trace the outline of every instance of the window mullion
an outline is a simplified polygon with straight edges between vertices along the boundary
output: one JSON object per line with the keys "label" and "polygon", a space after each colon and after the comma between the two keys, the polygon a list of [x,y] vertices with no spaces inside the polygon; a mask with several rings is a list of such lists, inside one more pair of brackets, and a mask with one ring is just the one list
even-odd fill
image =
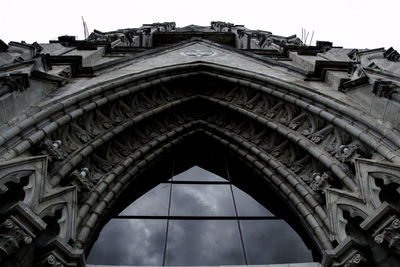
{"label": "window mullion", "polygon": [[[169,225],[170,217],[171,204],[172,196],[172,189],[173,183],[170,183],[169,197],[168,201],[168,205],[167,220],[165,238],[165,242],[163,254],[163,259],[162,266],[165,266],[166,261],[166,257],[168,238]],[[174,171],[175,165],[175,156],[172,163],[172,167],[171,178],[173,182]]]}
{"label": "window mullion", "polygon": [[248,265],[247,254],[246,249],[244,245],[243,236],[240,224],[237,208],[235,199],[233,191],[232,184],[228,167],[228,164],[226,158],[224,160],[225,164],[225,167],[227,175],[228,181],[230,182],[229,184],[232,197],[232,199],[234,207],[235,215],[239,232],[240,238],[241,241],[243,254],[245,262],[245,265]]}

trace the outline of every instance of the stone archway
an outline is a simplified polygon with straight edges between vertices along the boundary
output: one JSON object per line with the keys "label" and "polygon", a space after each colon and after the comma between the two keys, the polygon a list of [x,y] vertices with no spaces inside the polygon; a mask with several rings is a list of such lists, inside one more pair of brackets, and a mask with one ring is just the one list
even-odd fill
{"label": "stone archway", "polygon": [[[398,184],[399,136],[345,103],[340,103],[295,84],[243,70],[229,68],[216,64],[196,62],[157,69],[125,77],[87,88],[58,102],[51,102],[35,115],[22,121],[4,132],[0,138],[1,150],[0,183],[1,193],[25,191],[24,197],[13,202],[4,211],[5,220],[1,227],[10,230],[1,236],[2,259],[23,259],[21,253],[46,266],[57,263],[67,266],[84,266],[84,251],[108,210],[112,208],[121,193],[134,182],[135,176],[151,167],[151,163],[164,155],[187,138],[197,135],[205,136],[224,147],[269,182],[294,210],[323,254],[323,264],[327,266],[370,262],[378,264],[370,255],[364,240],[375,239],[377,246],[397,254],[396,232],[397,228],[397,207],[380,196],[380,191],[390,184]],[[347,219],[361,216],[363,221],[359,229],[364,235],[362,240],[352,237],[347,228]],[[56,218],[59,231],[55,239],[44,239],[49,218]],[[374,177],[382,181],[379,188]]]}

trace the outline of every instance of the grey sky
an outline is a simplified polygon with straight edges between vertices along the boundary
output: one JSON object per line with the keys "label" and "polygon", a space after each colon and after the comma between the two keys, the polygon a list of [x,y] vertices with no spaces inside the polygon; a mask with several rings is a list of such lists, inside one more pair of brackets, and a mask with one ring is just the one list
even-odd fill
{"label": "grey sky", "polygon": [[179,28],[190,24],[209,25],[212,20],[219,20],[244,25],[250,29],[258,29],[267,30],[279,35],[301,34],[301,29],[305,28],[311,33],[315,31],[314,40],[326,40],[331,41],[338,46],[362,48],[392,47],[399,49],[398,11],[400,6],[400,0],[339,0],[333,1],[311,0],[301,1],[295,0],[267,1],[263,0],[243,1],[217,1],[213,0],[191,1],[172,0],[168,1],[139,1],[117,0],[110,1],[98,0],[79,1],[75,0],[63,1],[23,1],[6,1],[2,4],[0,20],[0,39],[6,42],[24,40],[29,43],[34,41],[45,42],[66,34],[83,38],[83,29],[81,15],[85,18],[90,32],[96,29],[103,31],[115,30],[121,28],[129,28],[138,27],[145,23],[175,21]]}

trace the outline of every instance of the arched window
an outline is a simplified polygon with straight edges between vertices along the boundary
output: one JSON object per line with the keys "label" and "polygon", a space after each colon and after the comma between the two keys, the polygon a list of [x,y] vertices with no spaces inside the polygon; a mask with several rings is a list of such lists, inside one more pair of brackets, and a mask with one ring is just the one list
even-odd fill
{"label": "arched window", "polygon": [[[160,183],[136,200],[106,224],[92,248],[87,260],[90,264],[171,266],[188,265],[233,265],[289,263],[314,261],[311,252],[300,236],[284,220],[285,214],[282,210],[280,200],[274,196],[272,192],[258,191],[256,183],[252,184],[253,178],[240,179],[243,173],[238,172],[234,162],[226,157],[215,156],[207,166],[214,172],[208,171],[200,166],[195,165],[183,155],[174,160],[171,174]],[[262,204],[249,195],[254,195]]]}

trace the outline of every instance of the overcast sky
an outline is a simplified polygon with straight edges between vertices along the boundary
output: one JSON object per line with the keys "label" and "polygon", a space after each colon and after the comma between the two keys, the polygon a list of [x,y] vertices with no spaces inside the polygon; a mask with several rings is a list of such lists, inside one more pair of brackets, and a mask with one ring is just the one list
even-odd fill
{"label": "overcast sky", "polygon": [[178,0],[160,1],[97,0],[37,1],[21,0],[17,1],[3,1],[1,5],[0,28],[0,39],[6,42],[24,40],[29,43],[36,41],[41,42],[47,42],[62,35],[74,35],[83,40],[83,29],[81,15],[86,20],[90,33],[95,29],[102,31],[109,31],[124,28],[131,28],[138,27],[145,23],[175,21],[179,28],[190,24],[209,25],[211,21],[218,20],[244,25],[250,29],[257,29],[270,31],[274,34],[287,36],[294,34],[301,36],[302,27],[314,34],[314,40],[325,40],[332,41],[334,45],[349,48],[375,48],[380,47],[400,49],[399,30],[400,0],[338,0],[334,1],[312,0],[280,0],[276,1],[258,0],[237,1],[213,0],[189,1]]}
{"label": "overcast sky", "polygon": [[[262,264],[300,262],[309,262],[313,260],[310,252],[298,235],[282,219],[250,220],[241,220],[240,224],[243,240],[241,239],[237,219],[229,219],[219,220],[212,218],[205,220],[199,218],[187,220],[169,218],[168,225],[166,219],[132,219],[120,217],[109,222],[102,230],[98,239],[88,257],[88,263],[97,264],[119,264],[161,266],[165,255],[167,266],[199,266],[237,264],[245,264],[242,252],[242,242],[245,247],[248,263],[253,264]],[[238,216],[275,216],[244,192],[233,186],[232,191],[229,184],[180,184],[162,183],[134,202],[119,215],[130,215],[165,216],[169,214],[173,216],[229,216],[236,217],[234,206],[235,201]],[[173,178],[174,181],[223,181],[227,182],[226,178],[222,178],[199,167],[195,166]],[[290,251],[280,249],[290,243]],[[164,254],[165,239],[167,239],[166,249]],[[170,210],[168,204],[171,200]],[[168,226],[168,235],[166,232]]]}

